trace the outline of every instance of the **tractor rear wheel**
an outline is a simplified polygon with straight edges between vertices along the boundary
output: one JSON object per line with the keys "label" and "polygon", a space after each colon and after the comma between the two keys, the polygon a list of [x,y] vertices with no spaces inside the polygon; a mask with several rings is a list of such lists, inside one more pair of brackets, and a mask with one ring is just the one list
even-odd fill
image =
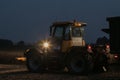
{"label": "tractor rear wheel", "polygon": [[68,70],[72,73],[82,74],[86,72],[87,68],[88,64],[87,66],[87,61],[84,56],[83,56],[79,54],[75,54],[77,55],[70,56],[68,57],[67,62],[67,66]]}

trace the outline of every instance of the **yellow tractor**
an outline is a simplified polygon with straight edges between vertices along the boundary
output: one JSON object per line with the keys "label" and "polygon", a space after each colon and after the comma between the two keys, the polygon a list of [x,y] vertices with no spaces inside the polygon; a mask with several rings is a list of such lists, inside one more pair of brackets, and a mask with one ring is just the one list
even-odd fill
{"label": "yellow tractor", "polygon": [[[50,27],[50,37],[46,39],[38,41],[36,45],[32,48],[31,49],[27,49],[25,53],[24,53],[26,57],[27,61],[26,60],[27,64],[28,70],[32,72],[43,72],[46,70],[62,70],[67,69],[68,72],[80,74],[87,73],[95,68],[95,65],[100,65],[96,67],[101,67],[101,69],[104,65],[106,68],[105,62],[107,62],[107,59],[104,57],[96,59],[94,54],[101,53],[100,51],[95,48],[93,49],[89,46],[87,47],[86,43],[85,45],[84,34],[84,26],[86,26],[86,23],[82,22],[73,21],[71,22],[54,22]],[[102,56],[104,53],[105,52],[102,52]],[[100,62],[100,59],[103,60]],[[103,59],[102,58],[105,58]]]}

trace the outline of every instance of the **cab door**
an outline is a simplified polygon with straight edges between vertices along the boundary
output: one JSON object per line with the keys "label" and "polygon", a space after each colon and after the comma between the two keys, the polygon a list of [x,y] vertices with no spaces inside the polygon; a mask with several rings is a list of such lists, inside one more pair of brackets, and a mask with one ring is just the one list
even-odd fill
{"label": "cab door", "polygon": [[55,45],[54,49],[61,51],[63,38],[64,31],[64,27],[58,26],[56,26],[54,30],[53,37],[53,38]]}
{"label": "cab door", "polygon": [[69,50],[70,48],[71,46],[72,48],[72,44],[71,35],[72,35],[71,32],[71,27],[70,26],[66,26],[64,30],[64,34],[62,44],[62,52],[65,52]]}

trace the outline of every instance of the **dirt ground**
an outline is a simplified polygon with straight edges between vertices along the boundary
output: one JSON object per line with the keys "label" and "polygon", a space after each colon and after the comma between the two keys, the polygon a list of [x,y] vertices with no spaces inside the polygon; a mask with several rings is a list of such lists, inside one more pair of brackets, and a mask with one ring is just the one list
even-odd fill
{"label": "dirt ground", "polygon": [[21,64],[25,63],[17,60],[16,59],[16,58],[21,57],[25,56],[24,55],[24,51],[20,50],[22,51],[18,50],[20,51],[15,50],[17,51],[8,51],[10,50],[6,51],[8,50],[4,51],[3,50],[1,51],[0,52],[0,64]]}
{"label": "dirt ground", "polygon": [[16,57],[22,57],[24,52],[22,51],[0,51],[0,80],[120,80],[120,65],[111,65],[110,67],[110,71],[102,73],[91,73],[87,75],[76,75],[63,72],[62,73],[60,72],[46,72],[42,74],[38,73],[30,73],[27,69],[25,63],[26,62],[23,62],[16,60]]}
{"label": "dirt ground", "polygon": [[45,72],[41,74],[42,73],[32,73],[28,71],[25,65],[20,65],[16,64],[18,65],[14,64],[15,65],[11,64],[13,65],[8,64],[10,65],[6,64],[0,64],[0,80],[120,80],[120,71],[112,71],[101,73],[94,73],[86,75],[79,75],[71,74],[63,72]]}

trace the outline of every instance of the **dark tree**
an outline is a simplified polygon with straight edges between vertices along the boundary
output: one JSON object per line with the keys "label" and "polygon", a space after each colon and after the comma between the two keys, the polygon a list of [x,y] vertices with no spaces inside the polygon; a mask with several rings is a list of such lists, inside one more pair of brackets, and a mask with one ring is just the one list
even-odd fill
{"label": "dark tree", "polygon": [[0,39],[0,48],[8,48],[13,47],[13,42],[10,40],[4,39]]}
{"label": "dark tree", "polygon": [[17,44],[17,46],[25,46],[25,42],[23,41],[19,41]]}

